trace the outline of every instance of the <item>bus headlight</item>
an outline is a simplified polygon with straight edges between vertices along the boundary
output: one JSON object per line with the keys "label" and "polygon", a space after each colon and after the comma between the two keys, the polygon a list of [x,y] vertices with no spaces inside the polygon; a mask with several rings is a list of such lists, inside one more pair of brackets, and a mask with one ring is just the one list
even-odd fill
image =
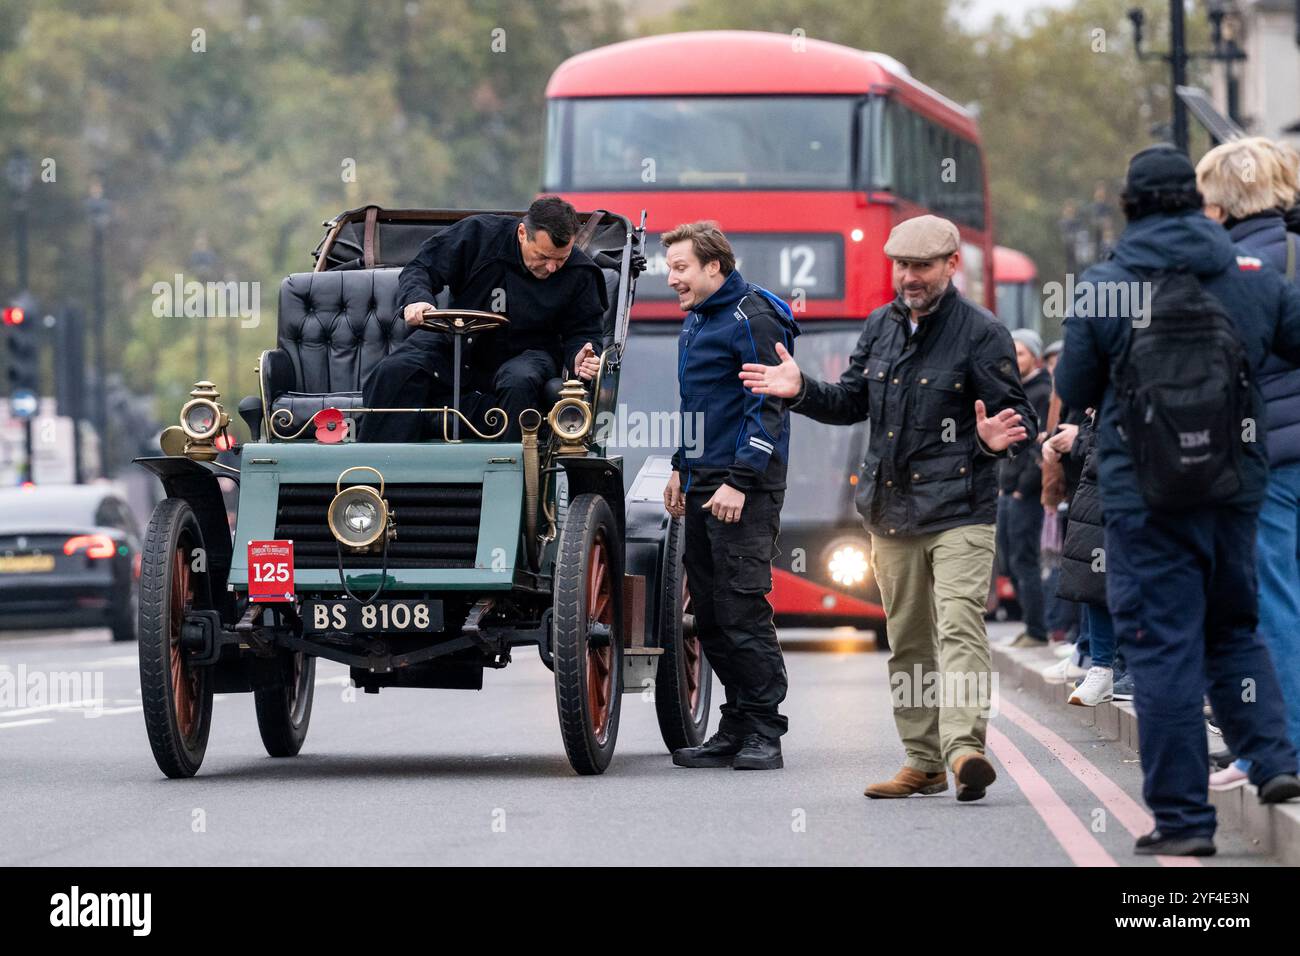
{"label": "bus headlight", "polygon": [[843,587],[857,587],[866,580],[870,567],[868,552],[859,542],[851,540],[842,540],[832,544],[828,550],[827,569],[833,581]]}

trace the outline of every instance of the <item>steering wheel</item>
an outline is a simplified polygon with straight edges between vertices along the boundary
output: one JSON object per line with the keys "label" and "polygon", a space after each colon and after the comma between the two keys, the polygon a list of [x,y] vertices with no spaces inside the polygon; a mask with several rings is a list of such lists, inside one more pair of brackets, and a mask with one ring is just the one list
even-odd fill
{"label": "steering wheel", "polygon": [[464,334],[503,327],[509,324],[507,316],[501,313],[471,310],[451,309],[430,309],[423,312],[421,324],[414,325],[412,329]]}

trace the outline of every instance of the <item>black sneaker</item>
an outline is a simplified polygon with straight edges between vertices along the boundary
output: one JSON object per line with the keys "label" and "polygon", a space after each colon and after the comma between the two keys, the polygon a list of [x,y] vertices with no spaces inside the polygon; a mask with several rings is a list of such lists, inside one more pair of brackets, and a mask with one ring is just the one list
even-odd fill
{"label": "black sneaker", "polygon": [[1211,767],[1216,770],[1220,770],[1225,769],[1233,763],[1237,758],[1230,750],[1224,749],[1210,753],[1209,756]]}
{"label": "black sneaker", "polygon": [[749,734],[744,739],[742,748],[736,755],[732,763],[733,770],[759,770],[778,769],[784,766],[779,738],[769,738],[759,734]]}
{"label": "black sneaker", "polygon": [[742,749],[742,737],[718,730],[710,739],[695,747],[678,749],[672,753],[672,761],[677,766],[691,768],[708,768],[731,767],[734,758]]}
{"label": "black sneaker", "polygon": [[1258,799],[1261,804],[1269,804],[1285,802],[1300,796],[1300,778],[1293,774],[1280,774],[1268,780],[1259,788]]}
{"label": "black sneaker", "polygon": [[1185,836],[1166,836],[1158,830],[1154,830],[1136,840],[1134,853],[1138,855],[1197,856],[1211,856],[1216,854],[1216,848],[1212,837],[1191,835]]}

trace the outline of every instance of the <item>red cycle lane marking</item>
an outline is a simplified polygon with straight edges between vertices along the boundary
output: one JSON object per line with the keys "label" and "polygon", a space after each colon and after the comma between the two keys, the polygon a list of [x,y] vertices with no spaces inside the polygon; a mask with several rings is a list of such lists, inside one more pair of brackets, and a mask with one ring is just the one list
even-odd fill
{"label": "red cycle lane marking", "polygon": [[987,742],[990,748],[1075,865],[1080,866],[1119,866],[1114,859],[1018,748],[994,726],[988,726],[987,731]]}
{"label": "red cycle lane marking", "polygon": [[[1080,752],[1057,734],[1008,701],[1002,700],[999,704],[999,713],[1006,716],[1040,743],[1101,801],[1110,815],[1120,822],[1131,835],[1138,837],[1150,831],[1154,826],[1154,820],[1146,810],[1117,784],[1099,770]],[[1192,857],[1156,856],[1161,865],[1171,867],[1198,867],[1203,865],[1199,859]]]}

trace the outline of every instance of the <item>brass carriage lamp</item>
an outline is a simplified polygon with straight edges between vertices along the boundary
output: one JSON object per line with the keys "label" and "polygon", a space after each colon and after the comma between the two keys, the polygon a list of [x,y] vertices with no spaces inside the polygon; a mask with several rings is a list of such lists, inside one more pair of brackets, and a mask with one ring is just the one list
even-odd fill
{"label": "brass carriage lamp", "polygon": [[558,454],[564,455],[583,454],[586,450],[586,440],[592,431],[593,415],[586,391],[581,381],[575,378],[567,380],[560,392],[560,397],[548,415],[548,424],[559,442]]}
{"label": "brass carriage lamp", "polygon": [[[327,509],[327,524],[336,540],[351,551],[360,552],[371,550],[396,536],[395,515],[384,495],[384,477],[379,471],[369,466],[353,466],[342,471],[336,481],[336,494]],[[353,471],[369,471],[379,478],[379,490],[368,484],[355,484],[343,489],[342,480]]]}
{"label": "brass carriage lamp", "polygon": [[213,383],[208,381],[198,381],[190,394],[190,399],[182,408],[180,414],[180,428],[186,438],[181,454],[196,460],[211,461],[217,458],[219,450],[215,440],[229,426],[229,416],[219,402],[220,394]]}

